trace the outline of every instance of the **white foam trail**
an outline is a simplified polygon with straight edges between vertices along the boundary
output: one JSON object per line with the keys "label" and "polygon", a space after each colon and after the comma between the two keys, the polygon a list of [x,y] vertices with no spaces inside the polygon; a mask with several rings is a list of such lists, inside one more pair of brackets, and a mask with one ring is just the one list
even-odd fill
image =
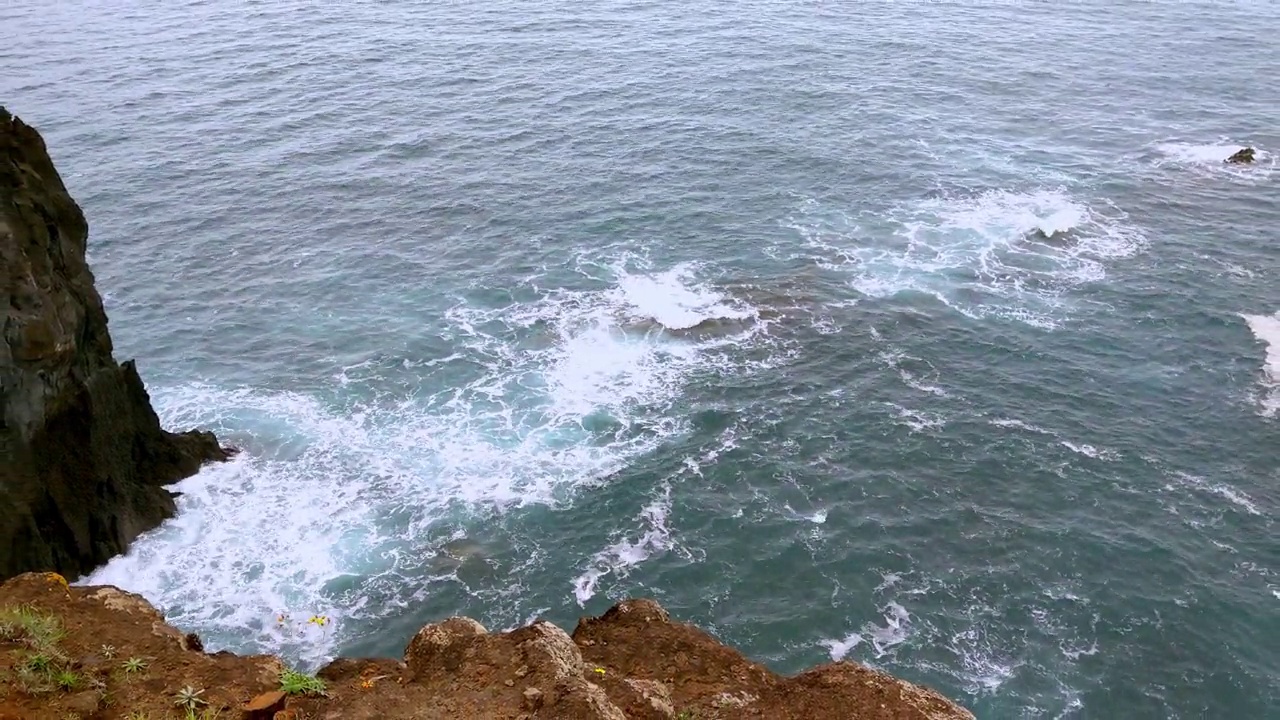
{"label": "white foam trail", "polygon": [[820,640],[819,644],[827,648],[833,661],[841,661],[864,640],[861,634],[854,632],[839,640],[829,639]]}
{"label": "white foam trail", "polygon": [[1262,370],[1262,396],[1260,400],[1260,414],[1266,417],[1275,417],[1280,408],[1280,312],[1272,315],[1241,315],[1257,340],[1267,345]]}
{"label": "white foam trail", "polygon": [[895,424],[905,425],[913,432],[920,432],[945,426],[946,421],[943,416],[933,413],[909,409],[894,403],[884,403],[896,410]]}
{"label": "white foam trail", "polygon": [[1074,661],[1083,656],[1091,656],[1096,654],[1099,650],[1096,641],[1086,648],[1070,647],[1060,646],[1060,650],[1066,658]]}
{"label": "white foam trail", "polygon": [[1230,143],[1196,144],[1184,143],[1160,143],[1154,148],[1176,162],[1203,164],[1223,164],[1232,155],[1244,146],[1240,144]]}
{"label": "white foam trail", "polygon": [[1114,460],[1119,457],[1118,453],[1110,450],[1099,449],[1092,445],[1086,444],[1078,444],[1065,440],[1061,440],[1059,444],[1077,453],[1093,459]]}
{"label": "white foam trail", "polygon": [[880,592],[895,587],[904,577],[899,573],[890,572],[882,574],[882,582],[873,589],[873,592]]}
{"label": "white foam trail", "polygon": [[[454,359],[368,362],[334,371],[334,386],[362,401],[338,405],[311,395],[196,385],[150,388],[166,427],[209,427],[244,450],[232,463],[212,466],[180,484],[179,516],[139,539],[126,556],[116,558],[82,582],[113,584],[141,594],[162,608],[172,623],[200,633],[211,648],[278,653],[313,668],[324,661],[349,631],[349,620],[410,605],[434,582],[447,581],[457,570],[431,564],[461,524],[486,525],[512,509],[534,504],[555,505],[599,482],[686,429],[683,418],[670,412],[691,374],[715,367],[738,371],[726,349],[758,338],[763,331],[751,326],[732,336],[694,342],[626,332],[622,326],[646,303],[664,308],[660,295],[668,290],[685,312],[719,318],[724,308],[707,300],[715,294],[692,279],[688,269],[645,276],[618,269],[613,286],[591,291],[534,289],[534,300],[496,309],[458,305],[442,319]],[[618,544],[608,567],[619,569],[667,546],[667,498],[646,508],[649,530],[635,542]],[[322,630],[304,621],[312,615],[327,615],[333,623]]]}
{"label": "white foam trail", "polygon": [[1081,284],[1104,280],[1108,261],[1134,255],[1147,246],[1143,233],[1125,223],[1124,215],[1105,202],[1093,207],[1072,197],[1063,187],[1026,192],[994,191],[971,196],[933,198],[899,209],[889,218],[900,227],[894,237],[867,238],[861,230],[826,218],[794,224],[830,268],[853,272],[852,286],[863,294],[878,299],[906,292],[926,293],[953,310],[974,318],[997,317],[1046,328],[1056,328],[1066,292]]}
{"label": "white foam trail", "polygon": [[640,519],[646,530],[635,540],[621,539],[595,554],[590,562],[590,567],[573,581],[575,597],[581,607],[595,595],[600,579],[609,574],[624,578],[633,568],[646,560],[672,548],[671,533],[666,521],[671,508],[671,490],[668,485],[661,496],[655,499],[642,510]]}
{"label": "white foam trail", "polygon": [[860,632],[851,633],[841,640],[823,639],[818,642],[823,646],[827,647],[833,660],[839,661],[860,644],[864,642],[870,642],[874,655],[878,659],[890,653],[894,648],[907,640],[910,635],[910,613],[900,604],[891,601],[881,608],[884,624],[880,625],[872,622],[865,623]]}
{"label": "white foam trail", "polygon": [[617,292],[622,300],[636,316],[651,319],[668,329],[676,330],[692,328],[709,319],[746,319],[755,316],[752,309],[730,304],[724,294],[691,283],[691,274],[697,269],[692,263],[683,263],[666,272],[650,275],[622,274]]}
{"label": "white foam trail", "polygon": [[1204,478],[1175,470],[1173,477],[1183,486],[1224,498],[1250,515],[1260,516],[1262,513],[1253,500],[1244,493],[1224,483],[1211,483]]}
{"label": "white foam trail", "polygon": [[1055,434],[1036,425],[1029,424],[1017,419],[998,418],[989,420],[989,424],[999,427],[1019,429],[1040,434]]}
{"label": "white foam trail", "polygon": [[[1228,176],[1241,180],[1264,180],[1271,176],[1278,164],[1276,155],[1255,145],[1233,142],[1225,138],[1213,143],[1166,142],[1157,144],[1153,147],[1161,156],[1155,163],[1156,167],[1176,167],[1193,170],[1209,175]],[[1246,146],[1255,148],[1255,161],[1249,164],[1236,164],[1224,162],[1232,155]]]}
{"label": "white foam trail", "polygon": [[957,633],[950,638],[949,648],[960,657],[964,669],[956,674],[966,685],[968,691],[974,694],[989,694],[994,692],[1009,679],[1013,676],[1017,664],[998,661],[983,633],[975,627]]}

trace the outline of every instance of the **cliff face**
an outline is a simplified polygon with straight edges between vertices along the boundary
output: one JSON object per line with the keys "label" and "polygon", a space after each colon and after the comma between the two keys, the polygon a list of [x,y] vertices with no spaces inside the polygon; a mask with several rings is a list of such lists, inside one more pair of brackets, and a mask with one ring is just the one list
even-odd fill
{"label": "cliff face", "polygon": [[[283,666],[277,657],[204,652],[197,637],[172,628],[146,600],[112,587],[67,587],[55,576],[27,574],[0,585],[0,720],[61,720],[69,716],[102,720],[173,717],[184,687],[198,692],[197,717],[254,720],[834,720],[973,720],[973,714],[932,691],[851,662],[828,663],[789,678],[776,674],[696,628],[674,621],[652,600],[627,600],[597,618],[582,618],[572,634],[544,621],[508,632],[491,633],[473,619],[453,618],[423,627],[407,644],[403,659],[338,659],[318,672],[320,680],[291,677],[281,693]],[[36,650],[54,660],[44,668],[32,668],[29,658]],[[74,682],[58,683],[66,670],[75,674]]]}
{"label": "cliff face", "polygon": [[85,258],[88,228],[83,213],[67,192],[38,133],[0,107],[0,336],[0,570],[0,579],[28,570],[55,570],[73,579],[120,553],[140,533],[155,526],[174,513],[173,496],[161,486],[193,474],[203,461],[227,457],[210,433],[171,434],[163,431],[132,361],[120,364],[114,361],[104,308]]}

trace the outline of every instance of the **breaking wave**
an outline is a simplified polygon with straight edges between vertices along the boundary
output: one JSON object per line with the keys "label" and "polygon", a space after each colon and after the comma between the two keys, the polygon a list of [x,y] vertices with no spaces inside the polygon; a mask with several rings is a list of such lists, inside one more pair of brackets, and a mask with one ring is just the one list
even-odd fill
{"label": "breaking wave", "polygon": [[1048,328],[1056,327],[1070,289],[1106,278],[1108,262],[1140,253],[1147,241],[1142,232],[1126,223],[1126,215],[1105,202],[1093,207],[1073,197],[1063,188],[1025,192],[999,191],[931,198],[889,213],[888,217],[853,224],[828,221],[812,205],[793,223],[812,248],[821,252],[826,266],[852,273],[851,286],[866,297],[883,298],[909,292],[928,295],[950,308],[972,318],[996,317]]}
{"label": "breaking wave", "polygon": [[1266,417],[1275,417],[1280,408],[1280,313],[1269,315],[1242,315],[1255,338],[1266,345],[1265,354],[1262,369],[1261,387],[1259,396],[1260,414]]}
{"label": "breaking wave", "polygon": [[[82,582],[112,584],[148,596],[177,625],[200,633],[210,645],[245,652],[274,652],[314,667],[329,658],[349,635],[348,620],[398,611],[442,581],[501,595],[512,583],[506,579],[538,559],[491,558],[504,552],[493,528],[525,507],[557,507],[688,428],[680,414],[670,412],[693,373],[735,371],[727,350],[764,332],[757,325],[698,341],[627,329],[636,318],[651,318],[671,327],[687,327],[708,319],[750,316],[754,310],[695,279],[698,268],[684,265],[663,272],[638,272],[619,264],[609,267],[598,290],[521,288],[532,299],[495,308],[463,302],[444,313],[439,333],[453,353],[436,359],[387,357],[339,369],[334,376],[348,402],[326,401],[323,392],[277,392],[198,385],[154,388],[152,394],[166,426],[207,426],[244,450],[233,462],[209,467],[179,484],[179,514]],[[648,529],[636,542],[620,542],[596,555],[573,594],[589,597],[600,575],[617,572],[668,546],[669,491],[642,512]],[[293,620],[319,614],[332,620],[324,629]]]}

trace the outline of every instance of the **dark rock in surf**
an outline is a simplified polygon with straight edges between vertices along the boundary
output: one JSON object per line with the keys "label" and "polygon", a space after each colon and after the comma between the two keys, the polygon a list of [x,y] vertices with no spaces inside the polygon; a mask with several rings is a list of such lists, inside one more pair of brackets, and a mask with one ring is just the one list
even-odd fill
{"label": "dark rock in surf", "polygon": [[1244,147],[1227,158],[1225,162],[1233,164],[1249,164],[1254,162],[1256,154],[1254,148],[1248,147]]}
{"label": "dark rock in surf", "polygon": [[168,433],[162,429],[133,362],[115,362],[105,312],[85,257],[88,227],[82,211],[67,192],[38,132],[0,107],[0,335],[0,538],[0,579],[33,570],[55,571],[72,580],[125,550],[136,536],[175,513],[173,495],[162,487],[194,473],[204,461],[227,459],[228,453],[209,432]]}

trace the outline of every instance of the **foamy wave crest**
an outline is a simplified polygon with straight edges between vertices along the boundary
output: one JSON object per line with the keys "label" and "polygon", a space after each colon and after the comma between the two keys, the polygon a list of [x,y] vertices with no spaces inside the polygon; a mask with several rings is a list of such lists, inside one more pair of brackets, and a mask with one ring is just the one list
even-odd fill
{"label": "foamy wave crest", "polygon": [[1179,471],[1174,471],[1172,475],[1177,485],[1204,493],[1215,495],[1226,500],[1237,508],[1250,515],[1259,516],[1263,514],[1253,500],[1243,492],[1225,483],[1208,481],[1204,478]]}
{"label": "foamy wave crest", "polygon": [[[438,582],[464,587],[465,593],[500,596],[516,583],[510,575],[531,569],[485,562],[487,536],[502,535],[503,517],[528,505],[560,505],[686,429],[682,415],[670,412],[692,372],[739,370],[728,350],[764,332],[755,326],[697,341],[626,329],[629,319],[641,314],[681,323],[753,309],[726,301],[692,278],[693,268],[648,274],[609,269],[594,290],[519,288],[526,301],[495,308],[462,303],[445,314],[438,330],[451,348],[446,358],[382,358],[335,370],[335,395],[360,401],[325,400],[326,388],[302,394],[198,385],[152,388],[152,396],[167,427],[208,427],[244,450],[232,463],[208,467],[180,484],[179,516],[136,541],[128,555],[114,559],[83,582],[114,584],[145,596],[162,608],[172,622],[201,634],[210,646],[246,652],[274,652],[314,668],[348,638],[349,619],[397,612],[422,600]],[[611,572],[667,546],[665,518],[668,496],[645,509],[650,528],[639,540],[598,556],[597,565]],[[331,618],[324,628],[304,622],[314,614]]]}
{"label": "foamy wave crest", "polygon": [[932,198],[895,211],[887,220],[895,227],[887,237],[864,237],[865,231],[855,226],[849,231],[847,218],[833,226],[824,219],[815,228],[809,220],[797,225],[813,246],[828,256],[827,266],[853,272],[852,286],[866,296],[881,298],[909,292],[927,294],[960,313],[976,318],[997,317],[1048,328],[1056,326],[1066,292],[1079,285],[1104,280],[1108,261],[1133,256],[1147,245],[1143,233],[1125,223],[1124,214],[1108,204],[1091,207],[1060,188],[1026,192],[994,191],[973,195]]}
{"label": "foamy wave crest", "polygon": [[1262,368],[1261,391],[1259,402],[1261,414],[1266,417],[1275,417],[1280,408],[1280,312],[1272,315],[1242,315],[1256,339],[1266,345],[1265,355]]}
{"label": "foamy wave crest", "polygon": [[744,320],[755,316],[753,309],[731,301],[723,293],[691,284],[691,276],[697,267],[685,262],[665,272],[653,275],[634,275],[623,271],[615,295],[618,301],[628,307],[636,317],[651,319],[668,330],[690,329],[710,320]]}

